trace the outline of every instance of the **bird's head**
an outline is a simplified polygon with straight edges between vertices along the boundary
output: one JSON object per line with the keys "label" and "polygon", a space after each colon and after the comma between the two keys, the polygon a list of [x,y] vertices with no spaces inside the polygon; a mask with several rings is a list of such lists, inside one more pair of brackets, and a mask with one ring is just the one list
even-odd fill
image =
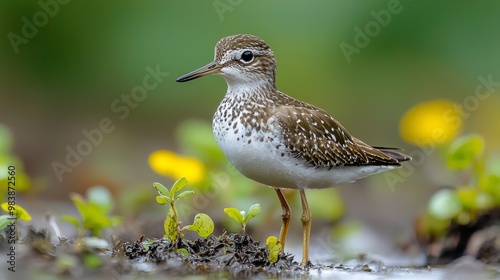
{"label": "bird's head", "polygon": [[275,77],[276,63],[273,52],[270,48],[263,40],[256,36],[247,34],[238,34],[223,38],[216,43],[214,57],[214,61],[198,69],[180,77],[175,81],[180,82],[186,82],[206,75],[213,74],[222,76],[226,81],[230,90],[241,87],[248,88],[266,86],[275,86]]}

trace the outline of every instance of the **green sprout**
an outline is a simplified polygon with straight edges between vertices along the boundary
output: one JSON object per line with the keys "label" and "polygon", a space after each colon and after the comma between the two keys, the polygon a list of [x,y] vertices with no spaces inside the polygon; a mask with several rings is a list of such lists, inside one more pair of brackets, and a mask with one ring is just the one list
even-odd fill
{"label": "green sprout", "polygon": [[436,236],[442,236],[446,234],[451,221],[455,221],[462,225],[468,224],[472,222],[483,212],[500,206],[500,168],[494,168],[499,165],[500,159],[493,157],[488,159],[484,157],[485,145],[484,140],[480,135],[474,134],[470,134],[458,138],[450,144],[447,151],[446,158],[446,164],[449,170],[460,172],[464,180],[458,185],[452,188],[442,189],[436,192],[429,201],[427,212],[420,219],[418,230],[421,236],[425,237]]}
{"label": "green sprout", "polygon": [[178,200],[182,198],[186,198],[194,193],[193,191],[184,191],[176,195],[188,182],[186,178],[182,177],[174,183],[170,191],[162,184],[157,182],[153,183],[153,185],[157,190],[159,195],[156,198],[157,203],[163,205],[167,203],[169,204],[169,210],[166,218],[164,223],[165,237],[171,242],[175,241],[181,233],[180,225],[175,204]]}
{"label": "green sprout", "polygon": [[278,240],[275,236],[269,236],[266,240],[266,247],[268,248],[269,252],[269,257],[268,257],[270,262],[277,262],[278,260],[278,256],[282,249],[282,246]]}
{"label": "green sprout", "polygon": [[18,220],[23,221],[31,221],[31,217],[29,213],[22,207],[18,205],[12,205],[12,203],[7,202],[0,204],[0,207],[6,212],[10,215],[4,215],[0,216],[0,231],[8,227],[12,229],[13,233],[11,235],[15,234],[15,240],[18,240],[18,228],[17,226]]}
{"label": "green sprout", "polygon": [[202,213],[198,213],[195,217],[192,225],[188,225],[182,228],[182,230],[189,230],[197,232],[200,237],[206,238],[212,234],[214,230],[214,223],[212,219],[206,214]]}
{"label": "green sprout", "polygon": [[495,207],[494,198],[494,193],[488,192],[489,188],[483,188],[487,184],[482,184],[496,175],[485,172],[485,162],[482,156],[484,152],[485,146],[483,138],[479,135],[475,134],[469,134],[461,137],[457,139],[449,146],[446,159],[447,167],[451,170],[461,171],[470,174],[463,178],[469,178],[454,189],[443,189],[434,194],[429,203],[429,212],[437,218],[443,220],[449,220],[455,218],[461,223],[467,223],[470,218],[470,214],[474,214],[479,211],[487,210]]}
{"label": "green sprout", "polygon": [[66,215],[60,216],[63,220],[74,225],[78,229],[79,237],[83,235],[84,231],[89,230],[92,236],[98,236],[103,229],[117,226],[122,222],[121,218],[117,216],[108,216],[113,208],[113,203],[111,195],[107,189],[103,187],[92,187],[87,192],[87,197],[86,199],[80,195],[75,193],[71,194],[70,197],[78,211],[80,215],[80,219],[74,216]]}
{"label": "green sprout", "polygon": [[472,166],[477,162],[483,153],[484,149],[484,141],[482,137],[475,134],[471,134],[459,138],[454,141],[450,146],[448,150],[447,157],[447,165],[449,169],[454,170],[462,170]]}
{"label": "green sprout", "polygon": [[239,222],[242,228],[243,233],[245,233],[245,229],[247,224],[248,224],[249,220],[259,215],[261,208],[259,203],[257,203],[249,207],[248,213],[245,213],[245,211],[241,211],[236,208],[224,208],[224,212],[230,217],[236,221]]}

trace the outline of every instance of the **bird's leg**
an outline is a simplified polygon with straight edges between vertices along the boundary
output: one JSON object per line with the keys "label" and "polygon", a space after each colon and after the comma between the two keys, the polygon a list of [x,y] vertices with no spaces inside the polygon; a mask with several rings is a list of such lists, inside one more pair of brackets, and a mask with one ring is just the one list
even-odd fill
{"label": "bird's leg", "polygon": [[304,189],[301,189],[300,192],[301,200],[303,211],[303,213],[301,217],[301,221],[303,225],[303,250],[301,266],[303,266],[303,267],[307,265],[309,261],[309,248],[310,238],[311,220],[311,216],[309,208]]}
{"label": "bird's leg", "polygon": [[285,247],[285,243],[288,230],[290,221],[290,208],[283,194],[281,189],[277,188],[275,188],[275,190],[277,194],[281,204],[282,210],[282,225],[280,230],[279,241],[282,247],[282,252],[284,252]]}

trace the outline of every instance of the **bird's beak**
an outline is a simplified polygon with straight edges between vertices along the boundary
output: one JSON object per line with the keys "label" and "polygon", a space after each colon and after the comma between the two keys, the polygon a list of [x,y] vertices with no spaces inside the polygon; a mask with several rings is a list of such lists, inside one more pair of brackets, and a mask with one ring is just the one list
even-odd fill
{"label": "bird's beak", "polygon": [[212,62],[200,68],[182,76],[176,79],[177,82],[184,82],[188,81],[207,75],[215,73],[218,73],[222,67],[215,62]]}

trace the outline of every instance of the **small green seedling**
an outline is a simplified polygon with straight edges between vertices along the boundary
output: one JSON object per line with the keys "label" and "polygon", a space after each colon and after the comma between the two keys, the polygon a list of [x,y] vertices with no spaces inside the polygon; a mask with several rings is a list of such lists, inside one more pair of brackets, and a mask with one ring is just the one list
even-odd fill
{"label": "small green seedling", "polygon": [[197,232],[200,237],[206,238],[212,234],[214,230],[214,223],[212,219],[206,214],[202,213],[198,213],[195,217],[192,225],[189,225],[182,228],[182,230],[189,230]]}
{"label": "small green seedling", "polygon": [[17,222],[18,220],[23,221],[31,221],[31,217],[29,213],[22,207],[18,205],[13,205],[7,202],[0,204],[0,207],[6,212],[10,215],[4,215],[0,216],[0,231],[8,227],[13,231],[10,235],[15,235],[15,240],[18,240],[18,231]]}
{"label": "small green seedling", "polygon": [[269,261],[272,262],[277,262],[278,260],[278,256],[282,249],[282,246],[278,240],[275,236],[269,236],[266,240],[266,247],[268,248],[269,252]]}
{"label": "small green seedling", "polygon": [[193,191],[186,191],[179,193],[177,196],[176,193],[182,189],[188,182],[186,178],[182,177],[174,183],[170,191],[162,184],[157,182],[153,183],[153,185],[157,190],[159,195],[156,198],[157,203],[163,205],[167,203],[169,204],[169,210],[166,218],[164,223],[165,237],[171,242],[175,241],[180,234],[180,223],[178,218],[176,206],[175,205],[176,201],[182,198],[186,198],[194,193]]}
{"label": "small green seedling", "polygon": [[468,134],[460,137],[454,140],[449,146],[446,155],[446,164],[449,170],[461,173],[462,179],[458,185],[437,191],[429,200],[427,212],[418,219],[417,228],[417,234],[421,237],[425,238],[434,237],[441,237],[449,234],[450,224],[452,221],[461,225],[467,225],[475,223],[480,215],[500,206],[500,169],[495,166],[500,166],[500,158],[485,156],[485,141],[481,135],[475,134]]}
{"label": "small green seedling", "polygon": [[245,232],[246,225],[248,224],[249,220],[259,215],[261,208],[259,203],[256,203],[250,207],[247,214],[246,215],[245,211],[241,211],[236,208],[224,208],[224,212],[230,217],[236,221],[239,222],[242,227],[242,231]]}
{"label": "small green seedling", "polygon": [[107,189],[103,187],[92,187],[87,192],[87,199],[76,193],[71,194],[70,197],[78,211],[80,215],[80,219],[74,216],[66,215],[60,216],[63,220],[74,225],[78,230],[79,235],[82,236],[86,230],[90,230],[92,236],[98,236],[103,229],[113,227],[121,224],[122,220],[119,216],[109,216],[113,206],[111,195]]}
{"label": "small green seedling", "polygon": [[482,137],[478,135],[474,134],[463,136],[455,140],[449,147],[446,160],[448,168],[452,170],[462,170],[471,166],[475,164],[483,154],[485,145]]}

